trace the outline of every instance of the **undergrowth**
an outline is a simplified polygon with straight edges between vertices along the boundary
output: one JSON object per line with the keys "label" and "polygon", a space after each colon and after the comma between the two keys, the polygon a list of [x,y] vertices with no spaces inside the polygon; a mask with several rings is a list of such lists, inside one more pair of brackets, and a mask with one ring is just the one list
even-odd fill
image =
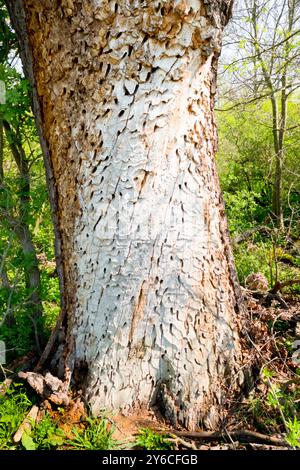
{"label": "undergrowth", "polygon": [[76,449],[95,450],[109,450],[116,449],[119,443],[113,438],[114,428],[108,425],[107,419],[103,418],[99,420],[90,417],[86,417],[86,426],[84,429],[80,430],[74,427],[72,431],[74,438],[66,443]]}
{"label": "undergrowth", "polygon": [[0,396],[0,450],[44,450],[67,449],[92,450],[108,450],[117,448],[120,444],[113,438],[114,428],[105,417],[99,418],[86,417],[77,425],[72,425],[71,432],[66,433],[62,421],[56,419],[48,411],[36,422],[31,421],[31,429],[27,429],[23,434],[20,442],[15,443],[13,438],[32,406],[34,401],[29,398],[28,395],[22,384],[15,384],[6,390],[3,386]]}
{"label": "undergrowth", "polygon": [[168,436],[167,434],[159,434],[148,428],[143,428],[139,430],[139,433],[136,438],[136,444],[139,448],[147,450],[172,450],[172,444],[167,440]]}

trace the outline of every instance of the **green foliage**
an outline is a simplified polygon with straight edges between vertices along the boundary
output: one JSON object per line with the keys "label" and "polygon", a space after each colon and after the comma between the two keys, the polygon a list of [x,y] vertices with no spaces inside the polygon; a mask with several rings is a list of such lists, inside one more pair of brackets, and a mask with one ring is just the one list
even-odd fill
{"label": "green foliage", "polygon": [[290,325],[288,321],[280,320],[281,319],[277,319],[268,322],[270,332],[274,332],[275,333],[277,332],[282,333],[286,332],[290,329]]}
{"label": "green foliage", "polygon": [[[0,339],[4,340],[9,351],[8,356],[9,361],[16,357],[36,348],[35,328],[37,328],[42,344],[54,325],[59,311],[59,295],[58,280],[48,268],[47,263],[40,264],[41,278],[41,284],[37,290],[40,296],[44,310],[44,316],[42,321],[34,322],[34,308],[29,300],[32,292],[28,284],[28,272],[36,262],[35,254],[41,255],[50,261],[54,259],[54,239],[52,223],[41,150],[30,105],[30,92],[28,84],[20,72],[10,65],[7,59],[0,66],[0,80],[4,81],[6,89],[6,102],[0,105],[0,120],[7,122],[11,129],[11,133],[4,132],[3,165],[4,180],[0,182],[0,262],[1,270],[5,269],[9,287],[0,285]],[[36,250],[29,253],[24,251],[22,244],[10,221],[13,218],[17,224],[23,223],[27,225]],[[23,150],[29,170],[29,177],[28,186],[26,190],[11,149],[11,143]],[[5,41],[10,28],[7,18],[6,11],[1,1],[0,6],[0,35]]]}
{"label": "green foliage", "polygon": [[172,444],[167,441],[168,435],[166,434],[159,434],[155,432],[148,428],[141,428],[138,435],[136,438],[136,445],[141,448],[147,450],[172,450]]}
{"label": "green foliage", "polygon": [[7,10],[5,6],[4,0],[0,0],[0,63],[4,63],[8,58],[12,51],[17,49],[17,42],[16,37],[13,31],[10,26],[8,19],[8,14]]}
{"label": "green foliage", "polygon": [[229,225],[229,229],[232,234],[242,232],[257,224],[259,220],[263,218],[266,214],[262,212],[260,204],[259,206],[260,193],[246,190],[247,189],[242,189],[234,192],[235,193],[225,192],[224,195],[226,209]]}
{"label": "green foliage", "polygon": [[275,434],[274,432],[285,434],[285,439],[290,446],[295,447],[300,447],[300,398],[299,377],[295,376],[294,379],[287,382],[281,381],[275,372],[265,367],[262,372],[261,379],[268,391],[264,396],[256,392],[256,396],[251,398],[248,403],[249,410],[254,418],[257,429],[263,432]]}
{"label": "green foliage", "polygon": [[23,447],[27,450],[50,450],[63,445],[65,441],[65,433],[58,426],[53,420],[49,414],[47,413],[39,423],[34,426],[32,432],[25,432],[22,437],[22,443]]}
{"label": "green foliage", "polygon": [[34,339],[32,327],[32,323],[29,317],[27,312],[21,308],[21,306],[17,304],[13,312],[14,316],[14,321],[12,325],[8,323],[4,323],[0,328],[0,339],[4,341],[6,345],[7,351],[7,358],[8,362],[19,356],[23,356],[29,351],[31,351],[34,345]]}
{"label": "green foliage", "polygon": [[86,427],[81,430],[76,429],[78,428],[73,428],[72,432],[75,437],[67,443],[76,449],[87,450],[108,450],[115,449],[118,445],[117,441],[113,439],[114,428],[109,426],[107,421],[104,417],[99,420],[94,418],[88,417],[86,421]]}
{"label": "green foliage", "polygon": [[[233,235],[242,232],[250,227],[267,223],[272,209],[272,194],[274,163],[274,154],[272,129],[270,125],[272,121],[271,104],[266,100],[242,108],[238,107],[233,109],[229,112],[218,112],[219,139],[220,145],[217,160],[221,184],[225,199],[230,230]],[[298,157],[300,149],[300,141],[295,123],[299,122],[299,107],[296,102],[289,101],[288,106],[288,122],[287,127],[296,128],[286,135],[285,148],[285,157],[283,169],[283,198],[284,214],[287,221],[299,211],[300,201],[300,180],[296,176],[299,168]]]}
{"label": "green foliage", "polygon": [[274,377],[275,373],[266,367],[264,367],[262,371],[262,377],[265,379],[272,379],[270,378]]}
{"label": "green foliage", "polygon": [[[263,225],[273,231],[272,218],[272,193],[274,162],[273,136],[271,127],[267,125],[271,119],[271,108],[268,101],[256,103],[245,108],[235,107],[230,113],[218,112],[220,147],[217,160],[222,190],[223,190],[230,233],[233,238],[251,228]],[[235,247],[234,252],[236,267],[238,274],[239,280],[244,286],[247,276],[253,272],[262,272],[268,280],[271,287],[278,279],[282,281],[299,277],[300,273],[300,250],[294,246],[293,253],[288,251],[285,237],[277,235],[272,232],[271,236],[256,234],[249,240]],[[298,163],[297,156],[300,150],[299,140],[294,131],[286,135],[285,160],[283,170],[283,198],[284,212],[286,223],[289,227],[289,237],[295,245],[298,241],[300,236],[297,218],[300,211],[300,183],[295,178]],[[290,125],[299,120],[299,108],[291,101],[288,105]],[[300,286],[292,286],[289,290],[294,293],[300,293]]]}
{"label": "green foliage", "polygon": [[[257,273],[260,272],[268,279],[270,289],[275,283],[277,279],[283,282],[288,280],[300,278],[300,267],[299,269],[300,254],[291,256],[286,251],[286,246],[284,241],[279,241],[283,246],[279,249],[274,248],[277,242],[270,240],[262,240],[262,236],[257,236],[249,240],[239,244],[234,247],[234,252],[235,264],[239,280],[242,285],[245,285],[246,278],[253,272]],[[300,294],[300,286],[296,284],[285,288],[285,293]],[[292,259],[292,265],[286,262],[286,259]],[[284,253],[284,255],[279,256],[278,253]],[[278,324],[276,328],[280,326]]]}
{"label": "green foliage", "polygon": [[257,242],[256,244],[252,243],[243,243],[236,246],[234,251],[236,268],[238,275],[239,280],[242,285],[245,285],[245,281],[248,276],[253,272],[260,272],[265,275],[269,282],[271,281],[270,276],[270,252],[271,248],[270,243]]}
{"label": "green foliage", "polygon": [[60,299],[59,284],[58,277],[53,277],[51,273],[46,268],[41,270],[41,296],[43,304],[43,310],[44,314],[43,321],[43,328],[45,332],[49,334],[56,323],[56,321],[60,311]]}
{"label": "green foliage", "polygon": [[4,395],[0,395],[0,449],[11,449],[16,447],[12,440],[13,436],[24,419],[32,404],[31,400],[28,397],[22,385],[15,384],[9,389],[8,389]]}
{"label": "green foliage", "polygon": [[3,120],[7,121],[20,130],[23,136],[30,134],[35,134],[34,119],[30,109],[30,104],[29,85],[27,81],[17,70],[6,63],[0,65],[0,80],[5,83],[6,94],[5,95],[5,103],[0,105],[0,114]]}
{"label": "green foliage", "polygon": [[295,416],[293,420],[289,419],[287,421],[288,432],[286,436],[286,440],[290,446],[300,448],[300,419],[298,420]]}

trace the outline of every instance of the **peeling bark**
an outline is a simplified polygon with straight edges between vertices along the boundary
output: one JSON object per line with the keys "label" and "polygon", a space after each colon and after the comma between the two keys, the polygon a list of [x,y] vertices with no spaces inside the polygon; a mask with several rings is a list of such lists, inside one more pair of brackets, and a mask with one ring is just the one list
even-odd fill
{"label": "peeling bark", "polygon": [[[22,43],[27,45],[27,58],[32,57],[31,65],[40,116],[40,129],[48,149],[46,164],[51,168],[58,238],[61,246],[62,292],[67,313],[65,351],[69,377],[74,364],[75,371],[86,371],[84,393],[96,413],[103,409],[120,409],[124,411],[153,404],[159,405],[174,425],[180,423],[191,429],[200,424],[213,428],[222,416],[222,410],[228,389],[234,390],[242,379],[238,372],[240,357],[238,313],[239,296],[214,158],[217,142],[213,110],[214,102],[216,63],[220,50],[222,29],[230,15],[231,1],[179,0],[175,1],[43,0],[7,1]],[[20,27],[20,11],[26,14]]]}

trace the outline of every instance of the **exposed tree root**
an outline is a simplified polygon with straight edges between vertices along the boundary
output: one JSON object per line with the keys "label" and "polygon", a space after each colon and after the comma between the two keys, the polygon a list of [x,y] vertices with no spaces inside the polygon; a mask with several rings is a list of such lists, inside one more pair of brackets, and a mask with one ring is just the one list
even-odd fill
{"label": "exposed tree root", "polygon": [[219,431],[220,432],[202,431],[197,432],[181,431],[174,431],[171,433],[180,438],[192,439],[193,440],[213,441],[220,440],[224,441],[233,440],[238,441],[242,443],[249,443],[266,444],[279,447],[288,447],[287,442],[278,438],[262,434],[254,431],[246,430],[238,430],[236,431],[227,432],[227,433]]}
{"label": "exposed tree root", "polygon": [[197,448],[194,442],[193,441],[189,442],[175,435],[174,436],[174,437],[166,439],[166,441],[174,445],[175,450],[178,450],[179,446],[179,445],[192,450],[197,450]]}
{"label": "exposed tree root", "polygon": [[254,234],[257,233],[269,233],[272,231],[266,226],[257,226],[259,227],[254,227],[246,231],[241,234],[237,235],[236,237],[232,239],[232,244],[235,245],[236,245],[245,241],[249,238]]}
{"label": "exposed tree root", "polygon": [[273,292],[273,290],[266,292],[247,290],[248,293],[254,298],[255,298],[259,299],[262,305],[268,307],[270,306],[273,300],[276,300],[280,305],[283,309],[288,310],[289,308],[288,304],[285,301],[279,293],[277,290],[277,292]]}

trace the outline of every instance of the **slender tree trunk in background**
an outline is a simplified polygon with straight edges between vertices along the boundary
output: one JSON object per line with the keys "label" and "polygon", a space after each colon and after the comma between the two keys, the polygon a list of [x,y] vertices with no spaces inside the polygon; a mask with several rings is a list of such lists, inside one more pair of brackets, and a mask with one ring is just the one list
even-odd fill
{"label": "slender tree trunk in background", "polygon": [[7,288],[5,289],[9,289],[11,288],[7,272],[5,264],[5,260],[2,254],[0,254],[0,287]]}
{"label": "slender tree trunk in background", "polygon": [[199,424],[213,428],[220,418],[228,390],[235,390],[241,384],[239,332],[239,297],[214,159],[217,142],[213,110],[217,59],[220,49],[222,29],[228,18],[232,2],[224,0],[207,2],[191,0],[138,2],[134,0],[88,0],[63,1],[9,0],[8,7],[21,43],[25,68],[33,83],[36,113],[44,150],[52,204],[55,213],[59,272],[65,313],[65,351],[64,366],[74,370],[95,413],[104,408],[129,410],[157,403],[171,421],[192,428]]}
{"label": "slender tree trunk in background", "polygon": [[[272,129],[274,150],[275,162],[275,168],[272,199],[272,209],[274,218],[279,228],[284,228],[282,201],[282,172],[283,150],[283,141],[279,129],[279,120],[282,122],[279,118],[279,113],[276,92],[273,85],[269,71],[262,57],[261,47],[256,38],[255,40],[255,48],[261,68],[265,83],[270,93],[270,97],[272,112]],[[256,22],[255,24],[255,30],[257,27]]]}
{"label": "slender tree trunk in background", "polygon": [[[0,191],[4,189],[3,182],[4,184],[4,165],[3,167],[4,159],[4,138],[3,121],[0,116]],[[0,257],[0,287],[6,288],[10,288],[9,277],[8,279],[7,271],[5,263],[5,254],[1,252]]]}
{"label": "slender tree trunk in background", "polygon": [[258,79],[257,58],[256,44],[258,43],[258,23],[257,25],[258,17],[258,6],[256,0],[254,0],[252,5],[250,7],[248,4],[246,0],[245,2],[246,6],[251,12],[251,23],[253,30],[254,47],[253,48],[253,62],[254,72],[253,89],[253,93],[255,97],[258,95],[259,83]]}
{"label": "slender tree trunk in background", "polygon": [[278,154],[275,155],[275,173],[273,189],[273,202],[272,200],[273,208],[273,212],[276,218],[277,226],[282,229],[284,228],[283,208],[282,201],[282,172],[284,152],[283,147],[281,147]]}

